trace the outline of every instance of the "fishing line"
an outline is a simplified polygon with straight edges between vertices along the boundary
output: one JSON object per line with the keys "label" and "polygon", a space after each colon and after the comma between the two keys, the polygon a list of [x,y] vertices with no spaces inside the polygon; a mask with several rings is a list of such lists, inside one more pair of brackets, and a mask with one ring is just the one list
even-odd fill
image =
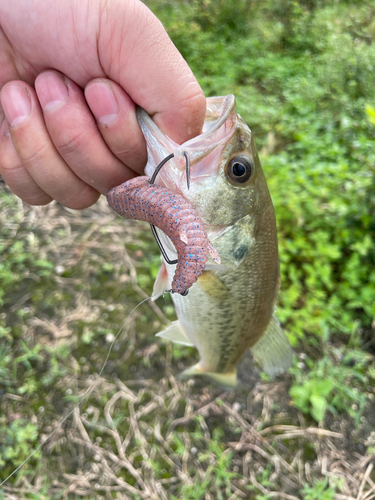
{"label": "fishing line", "polygon": [[92,386],[88,388],[84,395],[83,395],[79,401],[68,413],[57,426],[37,447],[13,472],[0,483],[0,487],[4,484],[25,464],[39,451],[42,447],[62,426],[65,422],[81,404],[87,396],[89,396],[96,386],[101,377],[109,358],[111,352],[115,342],[120,334],[124,329],[127,322],[136,309],[145,302],[159,296],[155,295],[146,298],[137,304],[132,310],[126,318],[123,323],[112,342],[110,346],[106,357],[101,369],[97,375],[97,379]]}

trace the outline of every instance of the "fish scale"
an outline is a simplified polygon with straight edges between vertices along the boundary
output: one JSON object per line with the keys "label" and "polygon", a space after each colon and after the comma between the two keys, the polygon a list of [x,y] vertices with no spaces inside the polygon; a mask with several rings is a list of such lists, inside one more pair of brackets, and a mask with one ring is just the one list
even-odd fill
{"label": "fish scale", "polygon": [[[207,98],[206,119],[202,134],[180,146],[164,135],[144,110],[138,109],[137,116],[147,144],[148,160],[145,173],[151,176],[160,162],[173,152],[174,156],[158,173],[157,182],[187,200],[203,222],[209,240],[220,256],[220,263],[209,258],[201,275],[191,287],[187,296],[172,294],[178,320],[156,335],[181,344],[195,346],[199,354],[198,363],[184,371],[180,376],[206,375],[226,389],[232,388],[237,384],[236,365],[248,347],[261,367],[270,375],[277,375],[288,369],[292,361],[292,349],[274,314],[279,288],[279,264],[275,215],[265,176],[260,163],[251,131],[236,112],[234,96]],[[163,263],[154,286],[154,294],[161,294],[172,282],[177,267]],[[176,248],[167,235],[160,233],[160,240],[172,260],[177,256]],[[190,158],[190,190],[187,189],[183,157],[186,152]]]}

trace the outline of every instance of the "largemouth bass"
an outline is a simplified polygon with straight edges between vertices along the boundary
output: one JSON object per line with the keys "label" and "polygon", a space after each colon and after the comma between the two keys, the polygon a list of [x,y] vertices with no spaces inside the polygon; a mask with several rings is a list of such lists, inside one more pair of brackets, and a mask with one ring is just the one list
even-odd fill
{"label": "largemouth bass", "polygon": [[[210,258],[207,251],[207,263],[187,295],[172,294],[178,320],[157,335],[177,343],[195,346],[199,352],[200,362],[185,371],[180,376],[207,375],[225,388],[233,388],[237,382],[236,365],[248,347],[266,373],[273,376],[282,373],[292,365],[292,349],[274,314],[280,284],[278,251],[275,214],[268,188],[250,129],[236,112],[235,97],[229,96],[208,98],[203,134],[179,146],[164,135],[144,110],[138,109],[138,120],[147,143],[148,159],[145,174],[151,177],[157,165],[172,152],[175,156],[158,173],[156,183],[186,200],[202,220],[207,237],[220,256],[220,260]],[[154,286],[154,295],[160,295],[171,286],[176,266],[163,262]],[[176,247],[168,236],[159,230],[159,236],[171,260],[177,257]],[[188,153],[191,163],[190,190],[187,185],[184,152]]]}

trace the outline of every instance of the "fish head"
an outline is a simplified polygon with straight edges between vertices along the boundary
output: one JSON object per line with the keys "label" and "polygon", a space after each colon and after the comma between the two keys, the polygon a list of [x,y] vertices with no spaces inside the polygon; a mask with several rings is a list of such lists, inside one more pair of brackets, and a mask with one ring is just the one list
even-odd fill
{"label": "fish head", "polygon": [[[156,167],[164,158],[173,153],[174,157],[161,169],[156,178],[155,183],[163,185],[186,198],[198,213],[206,226],[222,228],[234,224],[245,216],[261,213],[271,202],[266,180],[261,166],[251,131],[236,110],[235,98],[232,94],[224,97],[212,97],[207,99],[207,109],[202,134],[180,145],[174,142],[160,130],[144,110],[138,109],[138,119],[147,143],[148,153],[148,162],[144,172],[151,177]],[[190,189],[188,189],[186,177],[186,162],[184,151],[189,155],[191,165],[190,176]]]}

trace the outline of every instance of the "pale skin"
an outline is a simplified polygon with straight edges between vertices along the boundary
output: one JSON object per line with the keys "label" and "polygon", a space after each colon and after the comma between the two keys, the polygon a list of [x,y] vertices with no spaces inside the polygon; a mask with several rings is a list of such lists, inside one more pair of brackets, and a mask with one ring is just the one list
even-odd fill
{"label": "pale skin", "polygon": [[181,143],[199,134],[203,124],[206,104],[204,95],[192,72],[167,35],[162,25],[146,6],[137,0],[0,0],[0,174],[15,194],[31,205],[44,205],[54,199],[70,208],[83,209],[95,203],[99,195],[142,172],[146,162],[146,145],[136,119],[136,104],[145,109],[163,131],[175,141]]}

